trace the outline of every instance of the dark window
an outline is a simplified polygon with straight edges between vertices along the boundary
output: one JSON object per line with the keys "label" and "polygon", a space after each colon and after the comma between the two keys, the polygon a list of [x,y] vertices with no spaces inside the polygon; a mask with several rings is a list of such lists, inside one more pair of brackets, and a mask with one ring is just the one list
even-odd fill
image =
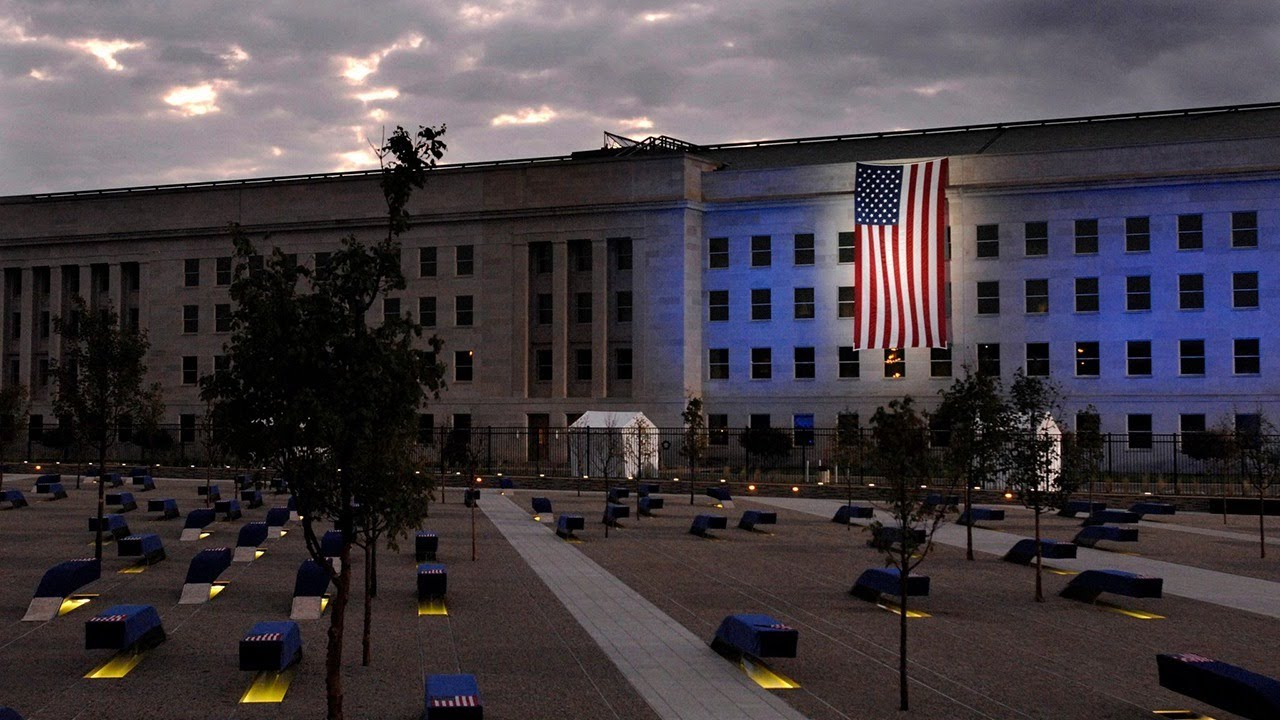
{"label": "dark window", "polygon": [[1240,272],[1232,274],[1233,307],[1239,309],[1259,307],[1259,289],[1257,272]]}
{"label": "dark window", "polygon": [[708,297],[708,312],[710,321],[725,321],[729,320],[729,290],[714,290],[709,292]]}
{"label": "dark window", "polygon": [[11,315],[11,339],[17,339],[21,338],[22,317],[20,312],[13,312]]}
{"label": "dark window", "polygon": [[552,380],[553,374],[553,354],[551,349],[545,348],[540,348],[534,350],[535,379],[539,382],[548,382]]}
{"label": "dark window", "polygon": [[421,413],[418,419],[418,444],[425,446],[429,446],[434,444],[434,436],[435,432],[434,415],[431,413]]}
{"label": "dark window", "polygon": [[39,414],[31,414],[28,420],[28,436],[31,441],[40,442],[43,438],[43,416]]}
{"label": "dark window", "polygon": [[1261,415],[1253,413],[1236,414],[1234,419],[1236,433],[1243,436],[1258,436],[1262,431]]}
{"label": "dark window", "polygon": [[855,262],[856,254],[856,234],[853,232],[840,232],[838,235],[838,262],[845,264]]}
{"label": "dark window", "polygon": [[632,349],[628,347],[626,348],[615,348],[615,376],[618,381],[627,381],[632,380],[633,369],[632,364]]}
{"label": "dark window", "polygon": [[977,313],[980,315],[995,315],[1000,313],[1000,296],[999,281],[978,281],[976,293],[977,301]]}
{"label": "dark window", "polygon": [[454,351],[454,380],[460,382],[471,382],[474,377],[474,355],[473,351],[463,350]]}
{"label": "dark window", "polygon": [[1127,276],[1126,281],[1126,311],[1149,311],[1151,307],[1151,284],[1149,276]]}
{"label": "dark window", "polygon": [[709,351],[709,378],[715,380],[724,380],[729,379],[729,349],[725,348],[711,348]]}
{"label": "dark window", "polygon": [[474,245],[461,245],[457,247],[456,256],[456,273],[458,277],[466,276],[470,276],[474,274]]}
{"label": "dark window", "polygon": [[815,244],[814,235],[809,233],[797,234],[794,237],[794,247],[793,260],[794,264],[799,266],[806,265],[813,265],[815,261]]}
{"label": "dark window", "polygon": [[816,375],[815,360],[815,349],[812,347],[795,347],[793,355],[794,363],[794,377],[797,379],[814,379]]}
{"label": "dark window", "polygon": [[231,365],[230,360],[230,356],[222,354],[213,356],[213,365],[215,372],[224,372],[230,369]]}
{"label": "dark window", "polygon": [[751,237],[751,267],[767,267],[771,265],[771,236],[765,235],[757,235]]}
{"label": "dark window", "polygon": [[1151,342],[1147,340],[1127,341],[1127,375],[1132,376],[1150,376],[1152,372]]}
{"label": "dark window", "polygon": [[891,379],[906,377],[905,350],[901,348],[884,350],[884,377]]}
{"label": "dark window", "polygon": [[815,297],[813,288],[794,288],[793,299],[794,297],[794,319],[813,319],[815,316]]}
{"label": "dark window", "polygon": [[215,304],[215,332],[230,332],[232,324],[231,304]]}
{"label": "dark window", "polygon": [[50,362],[48,358],[41,358],[37,360],[36,369],[36,386],[40,388],[47,387],[49,382]]}
{"label": "dark window", "polygon": [[1203,219],[1201,214],[1179,215],[1177,220],[1178,250],[1198,250],[1203,248]]}
{"label": "dark window", "polygon": [[999,256],[999,226],[993,224],[989,225],[977,225],[976,257],[980,258],[993,258]]}
{"label": "dark window", "polygon": [[199,330],[199,307],[196,305],[183,305],[183,333],[197,333]]}
{"label": "dark window", "polygon": [[232,258],[228,256],[215,258],[215,281],[217,285],[222,286],[230,285],[232,281]]}
{"label": "dark window", "polygon": [[999,376],[1001,371],[1000,356],[1000,345],[995,343],[979,343],[977,347],[977,370],[978,374],[995,377]]}
{"label": "dark window", "polygon": [[1097,254],[1099,249],[1098,234],[1098,221],[1094,219],[1075,220],[1075,254]]}
{"label": "dark window", "polygon": [[193,414],[180,414],[180,424],[179,443],[194,443],[196,440],[196,416]]}
{"label": "dark window", "polygon": [[1179,341],[1179,374],[1186,376],[1201,376],[1205,374],[1205,341],[1201,339],[1184,339]]}
{"label": "dark window", "polygon": [[793,416],[793,447],[814,446],[814,414],[797,414]]}
{"label": "dark window", "polygon": [[629,238],[613,238],[608,242],[614,251],[614,264],[616,271],[621,272],[633,270],[633,255],[632,240]]}
{"label": "dark window", "polygon": [[592,322],[592,294],[588,292],[575,293],[575,321],[578,323],[588,323]]}
{"label": "dark window", "polygon": [[952,357],[952,351],[950,347],[944,348],[931,348],[930,353],[930,377],[939,378],[951,377],[953,372]]}
{"label": "dark window", "polygon": [[1128,217],[1126,221],[1126,235],[1125,248],[1126,252],[1135,253],[1150,252],[1150,221],[1148,217]]}
{"label": "dark window", "polygon": [[1025,312],[1029,314],[1044,314],[1049,312],[1049,279],[1027,279],[1024,284],[1025,290]]}
{"label": "dark window", "polygon": [[1232,212],[1231,217],[1231,236],[1233,248],[1254,248],[1258,246],[1258,232],[1257,213],[1253,211],[1246,211],[1242,212]]}
{"label": "dark window", "polygon": [[859,351],[850,346],[839,346],[838,351],[838,377],[843,379],[858,378],[860,374]]}
{"label": "dark window", "polygon": [[585,240],[576,240],[569,243],[569,252],[574,270],[577,272],[590,272],[592,269],[592,247],[589,241]]}
{"label": "dark window", "polygon": [[590,349],[576,349],[574,353],[575,359],[575,378],[579,381],[590,381],[592,378],[592,355]]}
{"label": "dark window", "polygon": [[1075,375],[1079,377],[1098,377],[1100,373],[1100,350],[1098,341],[1091,342],[1076,342]]}
{"label": "dark window", "polygon": [[771,348],[751,348],[751,379],[770,379],[772,375],[772,371]]}
{"label": "dark window", "polygon": [[616,322],[621,323],[628,323],[632,322],[633,316],[633,295],[631,291],[619,291],[615,294],[616,314]]}
{"label": "dark window", "polygon": [[[419,277],[435,277],[437,274],[437,248],[433,247],[424,247],[419,249]],[[550,250],[549,245],[546,249]]]}
{"label": "dark window", "polygon": [[474,296],[468,295],[460,295],[456,297],[455,306],[455,322],[456,326],[463,327],[472,326],[474,323]]}
{"label": "dark window", "polygon": [[1098,312],[1100,307],[1099,296],[1099,281],[1097,277],[1075,278],[1075,312]]}
{"label": "dark window", "polygon": [[1040,222],[1029,222],[1024,225],[1025,247],[1025,256],[1048,256],[1048,222]]}
{"label": "dark window", "polygon": [[1129,414],[1127,418],[1128,448],[1134,450],[1150,450],[1153,444],[1152,431],[1152,416],[1148,414]]}
{"label": "dark window", "polygon": [[315,255],[315,268],[318,273],[326,273],[329,269],[331,262],[332,254],[328,252],[317,252]]}
{"label": "dark window", "polygon": [[187,385],[195,385],[198,381],[198,360],[197,356],[182,356],[182,384]]}
{"label": "dark window", "polygon": [[[130,307],[127,312],[126,319],[126,328],[130,331],[135,333],[139,331],[140,325],[140,309],[136,307]],[[47,325],[42,325],[42,337],[48,337],[48,329]],[[47,315],[47,312],[43,314]]]}
{"label": "dark window", "polygon": [[[51,329],[51,313],[47,310],[41,310],[39,317],[39,334],[40,338],[45,339],[50,337]],[[136,308],[131,308],[132,311],[136,311]]]}
{"label": "dark window", "polygon": [[1260,373],[1260,340],[1256,338],[1234,339],[1234,374],[1239,375],[1256,375]]}
{"label": "dark window", "polygon": [[1179,417],[1179,424],[1180,432],[1184,434],[1191,433],[1207,432],[1206,416],[1203,414],[1181,414]]}
{"label": "dark window", "polygon": [[530,259],[534,274],[541,274],[551,273],[553,266],[553,252],[551,243],[545,242],[537,242],[529,244]]}
{"label": "dark window", "polygon": [[729,438],[728,427],[728,414],[708,413],[708,422],[709,444],[719,446],[728,445]]}
{"label": "dark window", "polygon": [[751,320],[771,320],[771,289],[751,289]]}
{"label": "dark window", "polygon": [[434,327],[436,324],[436,298],[432,296],[419,298],[419,323],[425,327]]}
{"label": "dark window", "polygon": [[383,323],[387,322],[400,317],[400,298],[383,298]]}
{"label": "dark window", "polygon": [[1204,308],[1204,282],[1202,274],[1179,275],[1179,309],[1186,310],[1198,310]]}
{"label": "dark window", "polygon": [[708,264],[709,268],[727,268],[730,266],[729,255],[729,242],[728,238],[721,237],[717,238],[710,238],[708,242]]}
{"label": "dark window", "polygon": [[535,297],[535,322],[539,325],[550,325],[553,321],[553,295],[549,293],[538,293]]}
{"label": "dark window", "polygon": [[1049,343],[1045,342],[1027,343],[1025,351],[1025,372],[1027,376],[1036,377],[1048,377],[1050,373],[1050,360]]}
{"label": "dark window", "polygon": [[855,317],[856,309],[856,301],[855,288],[852,286],[838,286],[837,316],[840,318],[851,318]]}
{"label": "dark window", "polygon": [[189,287],[197,287],[200,283],[200,259],[186,259],[184,262],[184,286]]}

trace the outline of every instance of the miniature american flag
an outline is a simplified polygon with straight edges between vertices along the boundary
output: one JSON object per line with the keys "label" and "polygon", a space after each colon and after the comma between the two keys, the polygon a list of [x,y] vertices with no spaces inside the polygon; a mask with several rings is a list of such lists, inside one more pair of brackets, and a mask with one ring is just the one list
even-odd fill
{"label": "miniature american flag", "polygon": [[248,636],[244,638],[244,642],[276,642],[281,641],[283,637],[281,633],[268,633],[264,634]]}
{"label": "miniature american flag", "polygon": [[475,707],[479,705],[478,697],[474,695],[457,695],[448,697],[433,697],[431,700],[431,706],[436,707]]}
{"label": "miniature american flag", "polygon": [[127,616],[123,614],[114,614],[116,615],[102,616],[96,616],[90,619],[90,622],[121,622],[126,620]]}

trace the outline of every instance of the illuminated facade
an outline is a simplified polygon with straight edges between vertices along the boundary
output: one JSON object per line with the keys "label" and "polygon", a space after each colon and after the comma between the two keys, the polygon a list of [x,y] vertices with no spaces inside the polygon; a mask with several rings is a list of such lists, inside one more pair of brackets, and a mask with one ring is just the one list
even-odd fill
{"label": "illuminated facade", "polygon": [[[1260,411],[1280,416],[1280,338],[1269,321],[1280,300],[1280,104],[1170,113],[695,147],[659,143],[555,158],[441,167],[417,199],[415,227],[403,237],[407,289],[376,310],[414,315],[445,339],[450,388],[430,409],[436,423],[562,427],[586,409],[641,410],[661,425],[676,426],[687,395],[701,395],[714,425],[833,426],[839,412],[868,412],[906,393],[930,403],[966,365],[1009,378],[1016,367],[1057,380],[1075,412],[1092,403],[1109,432],[1177,432]],[[195,382],[213,369],[227,336],[230,243],[225,228],[233,220],[305,263],[315,263],[347,233],[376,237],[382,206],[374,174],[349,174],[0,198],[0,257],[3,309],[0,383],[26,382],[33,390],[33,415],[49,418],[48,363],[59,351],[50,323],[76,292],[123,309],[123,319],[150,332],[152,378],[163,383],[171,421],[190,428],[201,411]],[[855,161],[891,161],[950,156],[950,350],[852,351],[852,192]]]}

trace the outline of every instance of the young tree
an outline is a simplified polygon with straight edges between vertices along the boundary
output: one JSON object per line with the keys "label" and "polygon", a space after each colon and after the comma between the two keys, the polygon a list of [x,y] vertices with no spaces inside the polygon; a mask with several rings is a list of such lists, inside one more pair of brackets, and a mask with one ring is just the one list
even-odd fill
{"label": "young tree", "polygon": [[1091,404],[1083,411],[1076,414],[1076,431],[1068,436],[1065,432],[1063,439],[1063,502],[1069,501],[1071,495],[1079,491],[1082,485],[1087,488],[1087,500],[1092,505],[1095,485],[1101,476],[1104,457],[1104,437],[1101,431],[1101,420],[1096,408]]}
{"label": "young tree", "polygon": [[[30,407],[29,394],[25,385],[17,384],[9,384],[0,389],[0,460],[2,462],[2,456],[18,438],[24,429]],[[5,466],[0,461],[0,487],[2,490]]]}
{"label": "young tree", "polygon": [[683,430],[680,454],[687,459],[691,486],[694,482],[697,468],[705,457],[709,446],[709,440],[703,402],[699,396],[689,396],[685,410],[682,412]]}
{"label": "young tree", "polygon": [[1184,434],[1182,452],[1192,458],[1202,462],[1211,476],[1216,477],[1220,488],[1222,499],[1222,517],[1225,526],[1228,520],[1226,508],[1227,492],[1227,477],[1231,466],[1239,451],[1234,430],[1225,419],[1219,425],[1202,432],[1193,432]]}
{"label": "young tree", "polygon": [[1040,514],[1062,506],[1063,491],[1060,479],[1061,454],[1060,449],[1060,434],[1053,433],[1049,428],[1055,414],[1060,414],[1061,394],[1057,386],[1038,377],[1029,377],[1018,368],[1010,389],[1010,406],[1014,419],[1014,433],[1010,445],[1008,483],[1026,507],[1033,510],[1036,552],[1035,575],[1035,601],[1043,602],[1041,535]]}
{"label": "young tree", "polygon": [[[959,378],[948,388],[940,392],[941,402],[933,416],[934,422],[947,429],[949,439],[944,456],[947,472],[962,483],[965,512],[972,513],[972,489],[975,484],[985,485],[996,480],[1004,468],[1008,440],[1009,410],[999,378],[991,375],[971,373],[966,365],[963,377]],[[972,522],[966,523],[966,558],[974,561]]]}
{"label": "young tree", "polygon": [[1236,445],[1246,480],[1256,494],[1258,505],[1258,525],[1260,558],[1266,558],[1265,506],[1266,496],[1272,488],[1280,487],[1280,430],[1259,412],[1257,425],[1250,427],[1238,427],[1236,431]]}
{"label": "young tree", "polygon": [[[79,440],[96,450],[100,475],[106,473],[106,455],[116,443],[121,427],[159,403],[159,386],[142,387],[146,373],[145,356],[150,346],[145,334],[122,327],[117,314],[109,304],[94,310],[89,309],[82,297],[75,296],[67,316],[54,318],[54,330],[62,336],[63,357],[53,364],[55,391],[53,406],[56,416],[69,420]],[[98,482],[97,529],[95,540],[95,557],[101,561],[105,484],[100,477]]]}
{"label": "young tree", "polygon": [[751,457],[755,456],[765,462],[785,457],[791,452],[792,440],[789,434],[781,429],[769,427],[755,428],[748,427],[743,429],[738,437],[739,444],[744,450],[746,454],[746,473],[750,476]]}

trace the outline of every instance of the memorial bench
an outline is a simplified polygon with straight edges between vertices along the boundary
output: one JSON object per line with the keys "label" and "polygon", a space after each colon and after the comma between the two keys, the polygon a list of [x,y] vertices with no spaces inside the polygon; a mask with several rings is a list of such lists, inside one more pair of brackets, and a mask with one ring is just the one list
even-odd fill
{"label": "memorial bench", "polygon": [[53,566],[44,574],[35,592],[23,621],[47,621],[57,617],[64,601],[80,588],[100,578],[101,574],[101,562],[92,558],[84,558],[66,561]]}
{"label": "memorial bench", "polygon": [[302,641],[300,629],[296,622],[286,621],[256,622],[239,641],[239,667],[241,671],[281,672],[302,659]]}
{"label": "memorial bench", "polygon": [[131,481],[131,485],[137,488],[141,488],[140,492],[145,492],[155,490],[156,486],[153,477],[144,469],[136,469],[130,475]]}
{"label": "memorial bench", "polygon": [[572,539],[577,537],[573,534],[575,530],[583,530],[585,526],[584,518],[580,515],[570,515],[562,514],[557,516],[556,529],[556,534],[562,538],[567,539]]}
{"label": "memorial bench", "polygon": [[501,478],[499,481],[499,486],[500,490],[512,490],[516,488],[515,483],[511,479],[507,478]]}
{"label": "memorial bench", "polygon": [[311,558],[302,561],[296,574],[290,615],[290,619],[319,619],[324,609],[323,598],[331,583],[329,573],[318,563]]}
{"label": "memorial bench", "polygon": [[694,519],[691,525],[689,532],[700,537],[712,537],[709,532],[711,530],[722,530],[727,528],[727,517],[723,515],[699,514]]}
{"label": "memorial bench", "polygon": [[647,516],[651,515],[653,510],[663,509],[665,502],[663,498],[653,497],[645,494],[637,499],[638,514]]}
{"label": "memorial bench", "polygon": [[608,489],[607,494],[608,502],[613,503],[617,503],[629,497],[629,492],[626,488],[618,487],[612,487]]}
{"label": "memorial bench", "polygon": [[[867,569],[858,577],[850,591],[851,595],[870,602],[878,603],[883,595],[899,597],[902,592],[900,572],[897,568],[882,568]],[[930,576],[908,574],[906,594],[913,597],[928,597],[930,588]]]}
{"label": "memorial bench", "polygon": [[739,528],[750,531],[754,530],[756,525],[772,524],[776,524],[777,520],[776,512],[770,512],[755,510],[749,510],[744,512],[738,525]]}
{"label": "memorial bench", "polygon": [[0,706],[0,720],[24,720],[22,716],[15,710],[8,707]]}
{"label": "memorial bench", "polygon": [[67,499],[67,493],[62,483],[60,475],[43,475],[38,477],[34,485],[33,489],[36,494],[43,495],[50,495],[49,500]]}
{"label": "memorial bench", "polygon": [[118,540],[131,534],[126,521],[122,515],[118,514],[107,514],[101,517],[101,524],[98,517],[92,517],[88,518],[88,528],[90,532],[97,532],[101,526],[102,532],[111,535],[113,539]]}
{"label": "memorial bench", "polygon": [[165,498],[161,499],[150,499],[147,506],[148,512],[158,512],[162,514],[158,519],[170,519],[179,517],[179,512],[176,499],[172,498]]}
{"label": "memorial bench", "polygon": [[198,540],[203,533],[203,530],[214,522],[216,518],[214,510],[206,508],[200,508],[189,512],[186,517],[181,537],[181,541],[187,542]]}
{"label": "memorial bench", "polygon": [[240,490],[239,498],[241,503],[245,504],[250,509],[255,509],[260,507],[264,504],[261,491],[256,489]]}
{"label": "memorial bench", "polygon": [[1083,526],[1105,525],[1109,523],[1116,524],[1132,524],[1137,523],[1141,520],[1141,516],[1137,513],[1129,511],[1117,509],[1108,509],[1090,514],[1082,523]]}
{"label": "memorial bench", "polygon": [[242,491],[252,489],[254,485],[254,480],[252,474],[238,474],[233,479],[234,484],[237,489]]}
{"label": "memorial bench", "polygon": [[1251,720],[1274,720],[1280,717],[1280,681],[1233,665],[1190,653],[1156,655],[1160,686]]}
{"label": "memorial bench", "polygon": [[780,622],[772,616],[763,614],[734,614],[724,618],[715,633],[710,647],[722,655],[730,657],[745,655],[756,658],[773,657],[795,658],[797,654],[798,631]]}
{"label": "memorial bench", "polygon": [[629,506],[615,503],[607,503],[603,514],[602,523],[614,527],[618,527],[618,520],[630,517],[630,511]]}
{"label": "memorial bench", "polygon": [[210,598],[213,584],[222,573],[231,566],[233,551],[230,547],[205,548],[191,559],[178,604],[199,604],[207,602]]}
{"label": "memorial bench", "polygon": [[[901,545],[903,537],[903,529],[897,526],[881,526],[872,528],[871,535],[867,542],[868,546],[881,550],[887,550]],[[914,547],[923,546],[928,538],[924,529],[908,528],[906,536]]]}
{"label": "memorial bench", "polygon": [[723,503],[732,502],[732,498],[728,488],[722,487],[709,487],[705,489],[705,495],[719,502]]}
{"label": "memorial bench", "polygon": [[942,507],[948,509],[957,507],[961,500],[960,496],[954,495],[943,496],[937,493],[930,493],[926,495],[922,505],[926,508]]}
{"label": "memorial bench", "polygon": [[1092,515],[1094,513],[1102,511],[1106,509],[1105,503],[1092,503],[1085,501],[1068,501],[1065,506],[1057,514],[1062,517],[1074,517],[1078,514]]}
{"label": "memorial bench", "polygon": [[[1040,554],[1042,559],[1075,559],[1077,555],[1077,546],[1072,543],[1043,539],[1040,542]],[[1035,561],[1036,553],[1036,540],[1029,538],[1024,538],[1016,542],[1003,558],[1006,561],[1027,565]]]}
{"label": "memorial bench", "polygon": [[7,489],[0,492],[0,502],[8,503],[10,509],[17,509],[27,507],[28,503],[25,497],[21,491],[16,489]]}
{"label": "memorial bench", "polygon": [[249,522],[240,527],[233,562],[251,562],[256,559],[258,550],[267,541],[268,529],[266,522]]}
{"label": "memorial bench", "polygon": [[1097,543],[1104,540],[1114,542],[1138,542],[1138,528],[1110,526],[1105,525],[1084,526],[1071,542],[1077,545],[1092,548],[1096,547]]}
{"label": "memorial bench", "polygon": [[137,502],[131,492],[122,492],[118,493],[109,493],[105,494],[105,504],[111,507],[121,513],[133,511],[137,509]]}
{"label": "memorial bench", "polygon": [[152,605],[116,605],[106,609],[85,623],[85,650],[102,649],[121,651],[127,650],[138,651],[154,647],[167,639],[159,614]]}
{"label": "memorial bench", "polygon": [[116,488],[123,486],[123,480],[120,473],[101,473],[99,476],[99,482],[103,483],[105,487]]}
{"label": "memorial bench", "polygon": [[117,547],[119,557],[134,557],[142,559],[142,564],[149,565],[155,564],[167,558],[160,536],[156,534],[139,534],[137,535],[130,535],[119,540]]}
{"label": "memorial bench", "polygon": [[1151,515],[1167,515],[1171,516],[1176,514],[1176,505],[1171,503],[1149,502],[1137,502],[1131,507],[1129,511],[1140,516]]}
{"label": "memorial bench", "polygon": [[324,533],[320,540],[321,555],[327,559],[331,564],[335,572],[341,572],[342,568],[342,562],[341,558],[343,547],[343,537],[341,532],[337,530],[329,530]]}
{"label": "memorial bench", "polygon": [[242,515],[241,503],[236,499],[227,499],[225,500],[216,500],[214,507],[215,511],[224,516],[224,520],[229,521],[240,519]]}
{"label": "memorial bench", "polygon": [[846,504],[837,509],[836,513],[832,518],[832,522],[848,525],[854,519],[872,519],[874,516],[874,508],[867,506],[862,506],[850,504]]}
{"label": "memorial bench", "polygon": [[434,563],[422,563],[417,566],[417,594],[419,600],[424,600],[445,597],[447,592],[447,573],[445,565]]}
{"label": "memorial bench", "polygon": [[212,484],[207,487],[203,485],[197,487],[197,492],[198,496],[203,497],[207,495],[210,501],[215,502],[221,500],[221,494],[219,484]]}
{"label": "memorial bench", "polygon": [[660,484],[651,483],[649,484],[640,484],[637,489],[637,495],[642,498],[661,493]]}
{"label": "memorial bench", "polygon": [[290,496],[287,501],[286,507],[290,514],[290,521],[297,521],[301,519],[297,507],[297,501],[296,496]]}
{"label": "memorial bench", "polygon": [[1086,570],[1072,578],[1068,584],[1060,593],[1060,597],[1093,603],[1102,592],[1136,598],[1162,598],[1162,579],[1118,570]]}
{"label": "memorial bench", "polygon": [[426,677],[423,720],[483,720],[483,706],[475,676],[470,674],[433,674]]}
{"label": "memorial bench", "polygon": [[549,498],[545,497],[533,497],[531,500],[532,509],[535,514],[550,514],[553,512],[552,508],[552,504]]}
{"label": "memorial bench", "polygon": [[268,530],[268,537],[272,539],[278,539],[284,535],[284,527],[288,522],[290,518],[290,512],[287,508],[281,507],[275,507],[267,510],[265,520]]}
{"label": "memorial bench", "polygon": [[960,525],[968,525],[979,522],[996,522],[1005,520],[1005,510],[1001,509],[985,508],[973,507],[968,510],[962,511],[956,522]]}
{"label": "memorial bench", "polygon": [[429,560],[435,561],[438,550],[439,537],[435,532],[427,531],[418,531],[415,535],[415,557],[417,562],[421,562]]}
{"label": "memorial bench", "polygon": [[464,507],[473,508],[478,504],[480,496],[480,488],[466,488],[464,491]]}

